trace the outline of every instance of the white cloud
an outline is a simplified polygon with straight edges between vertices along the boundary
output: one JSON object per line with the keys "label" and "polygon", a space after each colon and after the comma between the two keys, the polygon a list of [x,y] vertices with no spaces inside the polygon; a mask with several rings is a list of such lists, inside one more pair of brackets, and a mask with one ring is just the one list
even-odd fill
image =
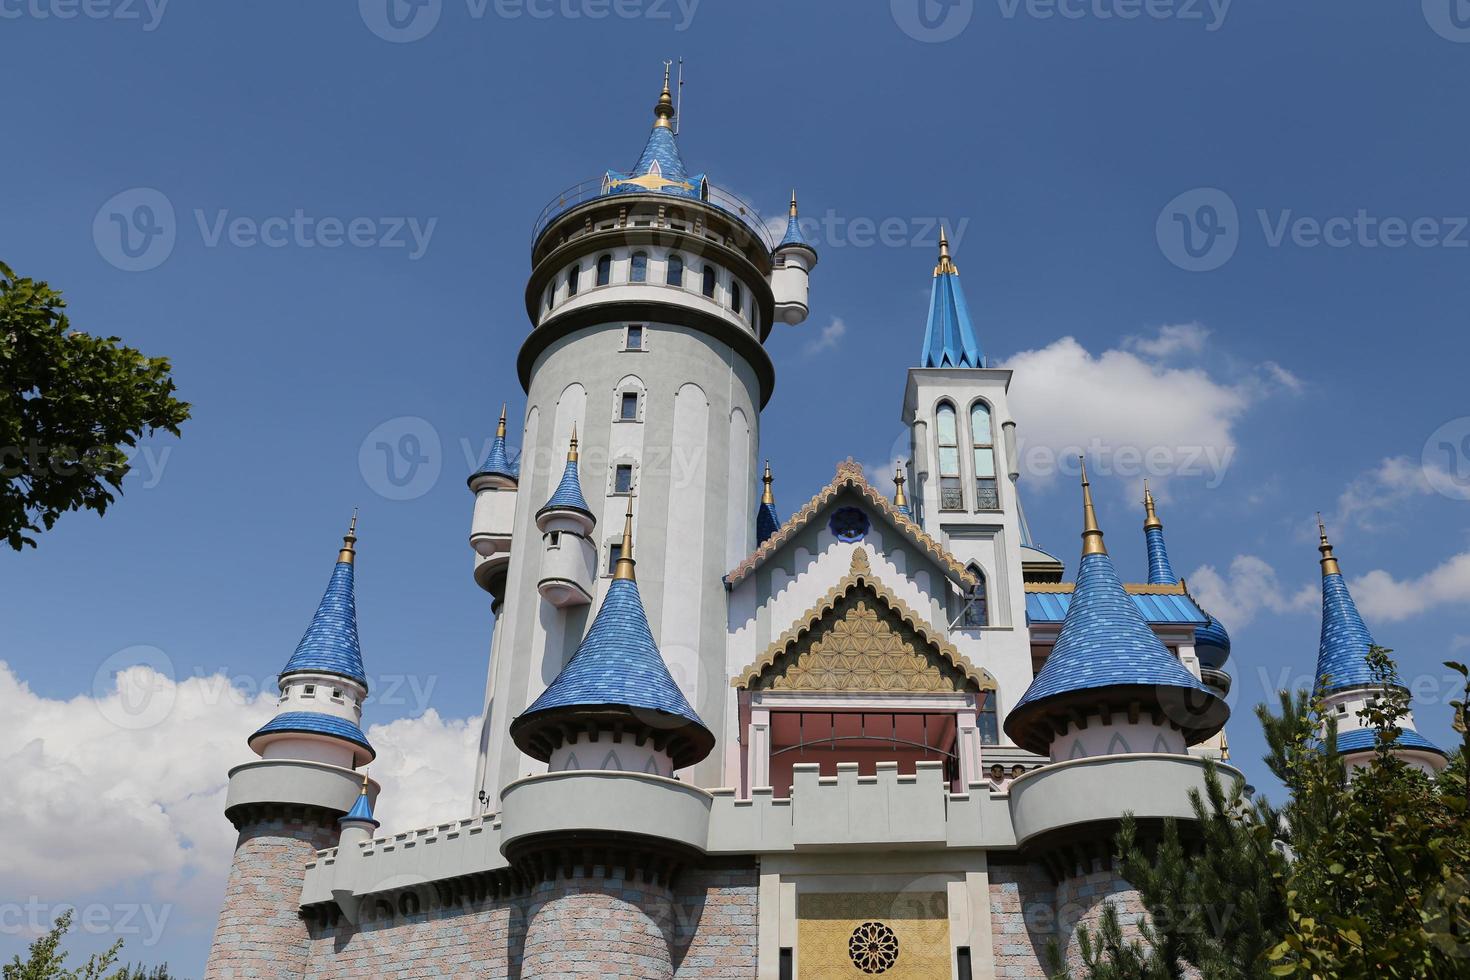
{"label": "white cloud", "polygon": [[1396,621],[1406,619],[1444,605],[1470,602],[1470,552],[1462,552],[1417,578],[1398,580],[1385,570],[1374,570],[1361,577],[1350,579],[1349,586],[1361,613],[1370,621]]}
{"label": "white cloud", "polygon": [[827,326],[823,328],[817,336],[807,343],[803,351],[805,355],[811,356],[835,347],[847,331],[846,323],[840,318],[834,316]]}
{"label": "white cloud", "polygon": [[1212,565],[1203,565],[1186,577],[1190,591],[1205,609],[1232,628],[1247,626],[1262,610],[1277,614],[1301,612],[1316,608],[1320,601],[1319,587],[1309,584],[1303,585],[1294,591],[1282,583],[1274,568],[1266,561],[1254,555],[1237,555],[1223,575]]}
{"label": "white cloud", "polygon": [[1021,469],[1026,478],[1047,482],[1060,472],[1075,474],[1077,454],[1086,453],[1092,475],[1127,481],[1124,488],[1130,499],[1138,498],[1143,478],[1152,478],[1156,492],[1166,496],[1171,478],[1199,478],[1212,488],[1222,482],[1237,451],[1236,425],[1263,397],[1294,391],[1301,384],[1278,364],[1262,365],[1244,372],[1232,381],[1214,377],[1202,367],[1171,363],[1177,357],[1202,353],[1209,332],[1197,324],[1162,327],[1155,337],[1128,337],[1122,348],[1093,353],[1069,336],[1042,348],[1014,354],[1005,365],[1016,372],[1010,395],[1021,448]]}
{"label": "white cloud", "polygon": [[1385,516],[1399,511],[1405,502],[1417,497],[1434,495],[1435,491],[1431,481],[1432,472],[1426,471],[1424,462],[1405,456],[1384,458],[1375,468],[1355,478],[1339,496],[1336,512],[1332,519],[1333,527],[1354,527],[1369,531],[1380,529]]}
{"label": "white cloud", "polygon": [[[220,903],[236,836],[223,814],[228,768],[256,758],[246,745],[246,737],[274,713],[274,697],[243,692],[222,675],[178,681],[143,664],[101,678],[99,690],[64,700],[40,697],[0,660],[0,773],[0,813],[5,814],[6,846],[0,850],[0,875],[8,894],[56,904],[116,888],[171,908],[173,923],[208,933]],[[384,786],[377,813],[386,831],[409,829],[466,816],[475,749],[474,720],[444,720],[432,709],[419,717],[368,727],[369,738],[379,752],[371,773]]]}

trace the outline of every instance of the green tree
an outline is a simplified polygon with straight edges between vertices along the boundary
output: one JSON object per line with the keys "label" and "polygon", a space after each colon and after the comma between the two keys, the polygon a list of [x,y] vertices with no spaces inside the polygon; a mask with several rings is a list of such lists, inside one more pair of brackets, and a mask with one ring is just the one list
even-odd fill
{"label": "green tree", "polygon": [[86,508],[103,514],[130,468],[125,447],[135,447],[139,437],[161,429],[176,436],[190,412],[190,405],[177,399],[168,359],[147,357],[113,337],[102,338],[71,330],[61,294],[43,282],[18,277],[0,261],[0,484],[0,534],[15,551],[36,544],[33,534],[52,527],[63,513]]}
{"label": "green tree", "polygon": [[73,916],[72,910],[67,910],[58,917],[47,934],[36,939],[29,946],[27,959],[23,961],[18,957],[3,967],[3,980],[174,980],[164,965],[149,970],[140,966],[112,970],[124,942],[120,938],[104,953],[92,955],[80,968],[68,969],[63,965],[68,953],[60,949],[62,938],[70,928]]}
{"label": "green tree", "polygon": [[1196,820],[1186,843],[1177,824],[1166,821],[1160,841],[1143,842],[1132,819],[1126,820],[1116,841],[1123,874],[1138,890],[1153,920],[1139,941],[1126,939],[1114,914],[1105,914],[1096,936],[1082,934],[1083,975],[1094,980],[1160,980],[1184,976],[1187,967],[1206,980],[1277,977],[1324,978],[1430,978],[1470,976],[1470,770],[1470,737],[1465,724],[1465,704],[1470,701],[1470,673],[1459,663],[1446,664],[1466,678],[1464,699],[1452,702],[1462,740],[1449,767],[1434,780],[1400,760],[1390,749],[1409,707],[1388,650],[1373,647],[1368,660],[1384,692],[1359,714],[1379,734],[1373,760],[1350,775],[1337,752],[1336,717],[1305,693],[1281,693],[1278,711],[1257,707],[1268,745],[1267,764],[1287,790],[1287,801],[1279,811],[1264,800],[1246,801],[1239,786],[1224,791],[1215,768],[1208,767],[1205,795],[1191,794]]}

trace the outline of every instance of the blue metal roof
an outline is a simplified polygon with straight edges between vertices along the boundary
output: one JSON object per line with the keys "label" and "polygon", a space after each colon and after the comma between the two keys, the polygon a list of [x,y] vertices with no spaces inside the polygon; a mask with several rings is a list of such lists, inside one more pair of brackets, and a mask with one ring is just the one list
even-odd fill
{"label": "blue metal roof", "polygon": [[370,823],[375,828],[381,825],[374,817],[372,806],[367,794],[363,792],[359,796],[350,811],[343,817],[339,819],[339,823],[349,821],[358,821]]}
{"label": "blue metal roof", "polygon": [[609,194],[622,193],[661,193],[697,199],[704,198],[705,174],[691,175],[685,169],[672,128],[656,123],[637,163],[627,174],[609,169],[604,178],[604,192]]}
{"label": "blue metal roof", "polygon": [[334,674],[349,678],[366,688],[367,682],[360,650],[355,612],[354,583],[354,565],[349,561],[337,561],[320,604],[308,628],[295,651],[281,672],[282,677],[296,673],[315,672]]}
{"label": "blue metal roof", "polygon": [[1013,710],[1070,692],[1120,686],[1147,685],[1205,691],[1199,681],[1171,654],[1148,625],[1135,600],[1175,599],[1184,597],[1130,596],[1125,592],[1107,553],[1083,554],[1076,584],[1057,640],[1042,669]]}
{"label": "blue metal roof", "polygon": [[790,215],[784,236],[777,245],[777,250],[789,246],[798,246],[806,248],[815,253],[816,249],[805,236],[800,227],[798,216],[794,213]]}
{"label": "blue metal roof", "polygon": [[254,733],[249,739],[252,743],[256,738],[267,734],[282,733],[304,733],[324,735],[339,738],[365,749],[371,758],[375,756],[375,751],[358,725],[351,721],[332,715],[307,711],[290,711],[276,716]]}
{"label": "blue metal roof", "polygon": [[557,708],[613,706],[664,712],[708,730],[674,681],[654,641],[635,580],[619,578],[612,581],[588,633],[576,652],[549,686],[521,718]]}
{"label": "blue metal roof", "polygon": [[577,459],[568,459],[561,479],[554,492],[542,510],[548,510],[556,508],[570,508],[590,514],[590,509],[583,495],[580,485],[578,463]]}
{"label": "blue metal roof", "polygon": [[976,339],[967,305],[957,271],[938,272],[934,278],[923,350],[920,363],[921,367],[982,367],[983,356]]}
{"label": "blue metal roof", "polygon": [[[1347,688],[1379,684],[1369,668],[1366,657],[1375,640],[1362,620],[1340,571],[1322,577],[1322,626],[1316,669],[1319,694]],[[1322,683],[1323,675],[1328,675],[1327,683]]]}
{"label": "blue metal roof", "polygon": [[[1127,594],[1145,622],[1152,624],[1205,624],[1208,618],[1187,595],[1145,595]],[[1027,620],[1032,623],[1055,623],[1064,621],[1074,593],[1026,592]]]}
{"label": "blue metal roof", "polygon": [[[1231,648],[1231,642],[1228,632],[1220,621],[1212,616],[1208,616],[1208,622],[1195,630],[1195,640],[1196,652],[1200,655],[1202,660],[1208,660],[1204,651],[1223,651],[1227,656]],[[1208,665],[1218,667],[1219,663],[1210,661]],[[1223,663],[1223,657],[1219,662]]]}
{"label": "blue metal roof", "polygon": [[[1377,728],[1361,728],[1338,734],[1337,745],[1339,754],[1366,749],[1374,749],[1377,745]],[[1445,752],[1411,728],[1403,728],[1392,744],[1396,747],[1424,750],[1448,757]]]}
{"label": "blue metal roof", "polygon": [[518,478],[517,470],[510,460],[504,436],[498,434],[494,440],[485,458],[474,475],[496,475],[506,477],[513,480]]}
{"label": "blue metal roof", "polygon": [[1154,526],[1145,528],[1148,562],[1148,584],[1177,584],[1178,578],[1171,565],[1165,543],[1162,527]]}
{"label": "blue metal roof", "polygon": [[757,546],[763,543],[780,529],[781,522],[775,508],[774,503],[767,503],[763,502],[758,509],[756,522],[757,538]]}

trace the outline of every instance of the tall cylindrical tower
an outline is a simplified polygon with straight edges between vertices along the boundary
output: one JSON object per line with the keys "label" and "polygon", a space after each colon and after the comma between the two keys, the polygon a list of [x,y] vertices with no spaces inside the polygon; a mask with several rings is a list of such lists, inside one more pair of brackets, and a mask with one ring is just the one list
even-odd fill
{"label": "tall cylindrical tower", "polygon": [[[508,726],[550,683],[576,648],[611,581],[622,511],[631,497],[642,551],[641,578],[650,624],[670,671],[684,695],[714,731],[723,731],[728,693],[725,659],[727,620],[723,576],[755,546],[759,412],[772,393],[775,371],[762,345],[772,329],[778,300],[771,283],[777,242],[752,208],[685,169],[675,138],[674,109],[666,74],[647,144],[632,171],[609,171],[558,196],[535,224],[526,305],[532,327],[518,354],[518,373],[527,393],[516,520],[484,722],[480,786],[493,807],[506,783],[545,766],[522,753],[508,737]],[[595,526],[596,570],[590,604],[547,602],[537,590],[552,543],[536,525],[536,515],[556,492],[574,426],[579,438],[579,481]],[[713,786],[720,778],[718,753],[683,775],[697,783]]]}

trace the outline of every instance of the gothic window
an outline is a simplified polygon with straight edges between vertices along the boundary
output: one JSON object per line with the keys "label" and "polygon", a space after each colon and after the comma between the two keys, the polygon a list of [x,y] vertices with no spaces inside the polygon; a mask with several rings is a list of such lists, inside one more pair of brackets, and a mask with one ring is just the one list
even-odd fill
{"label": "gothic window", "polygon": [[611,279],[612,259],[611,255],[605,254],[598,258],[596,268],[596,285],[601,286],[609,285]]}
{"label": "gothic window", "polygon": [[580,276],[580,264],[574,264],[569,270],[567,274],[567,279],[568,297],[575,296],[578,292]]}
{"label": "gothic window", "polygon": [[743,300],[742,288],[739,282],[732,280],[731,285],[731,308],[734,313],[739,314],[742,312]]}
{"label": "gothic window", "polygon": [[641,283],[647,281],[648,257],[647,253],[639,251],[632,254],[631,261],[630,282]]}
{"label": "gothic window", "polygon": [[980,691],[977,715],[977,726],[980,737],[981,743],[985,745],[999,745],[999,730],[996,705],[997,695],[994,690]]}
{"label": "gothic window", "polygon": [[984,511],[1000,510],[990,409],[984,402],[976,402],[971,408],[971,435],[973,443],[974,470],[976,483],[976,509]]}
{"label": "gothic window", "polygon": [[666,285],[682,287],[684,278],[684,264],[681,256],[674,254],[670,254],[667,261],[666,270]]}
{"label": "gothic window", "polygon": [[940,482],[940,510],[945,511],[962,511],[964,507],[960,470],[960,461],[956,410],[948,401],[939,404],[936,414],[936,428]]}
{"label": "gothic window", "polygon": [[713,298],[716,292],[717,276],[715,268],[711,265],[706,264],[703,271],[702,294],[708,298]]}
{"label": "gothic window", "polygon": [[965,604],[962,620],[962,628],[971,629],[989,627],[987,583],[983,571],[973,564],[968,567],[968,572],[976,578],[977,584],[964,595]]}
{"label": "gothic window", "polygon": [[638,421],[639,395],[637,391],[625,391],[621,393],[619,408],[619,421]]}

